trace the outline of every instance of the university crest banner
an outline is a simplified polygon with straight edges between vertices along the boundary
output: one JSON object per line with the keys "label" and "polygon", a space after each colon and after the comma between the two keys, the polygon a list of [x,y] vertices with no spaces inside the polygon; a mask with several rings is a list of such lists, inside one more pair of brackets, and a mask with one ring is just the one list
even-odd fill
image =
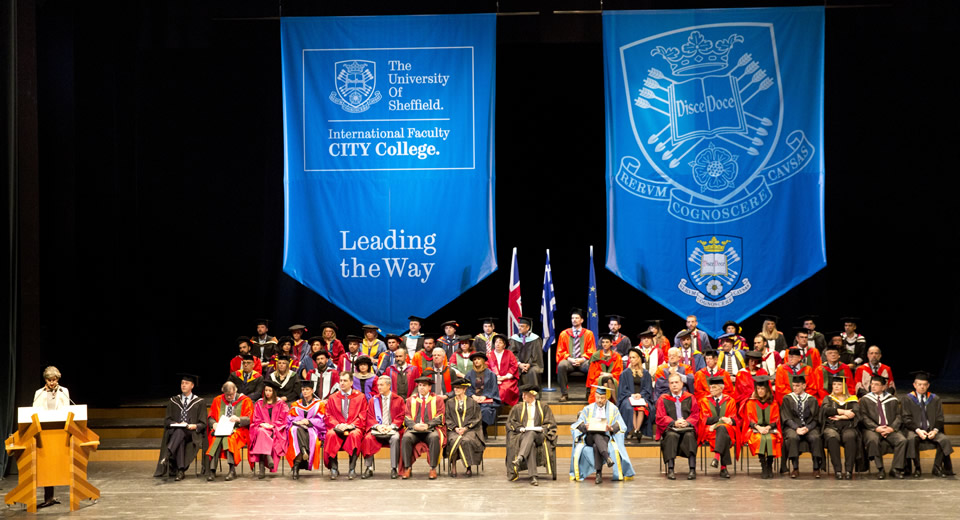
{"label": "university crest banner", "polygon": [[603,12],[607,161],[607,268],[679,315],[697,314],[701,328],[716,336],[725,320],[743,320],[826,265],[823,196],[823,90],[824,12],[822,7],[794,8]]}
{"label": "university crest banner", "polygon": [[390,332],[405,331],[409,314],[427,316],[496,270],[494,206],[494,156],[495,14],[472,15],[292,18],[281,19],[284,145],[285,227],[283,269],[289,275],[365,323],[373,323]]}

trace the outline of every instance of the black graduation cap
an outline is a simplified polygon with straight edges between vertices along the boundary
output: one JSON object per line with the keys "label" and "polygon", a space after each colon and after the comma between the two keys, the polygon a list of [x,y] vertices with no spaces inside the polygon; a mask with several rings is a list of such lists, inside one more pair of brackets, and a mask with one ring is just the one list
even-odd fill
{"label": "black graduation cap", "polygon": [[705,357],[714,357],[714,358],[718,357],[718,351],[714,349],[709,349],[704,351],[703,350],[702,355]]}
{"label": "black graduation cap", "polygon": [[612,391],[612,389],[605,386],[599,385],[592,385],[596,394],[598,394],[602,395],[609,391]]}
{"label": "black graduation cap", "polygon": [[765,314],[758,314],[758,317],[763,318],[764,321],[771,321],[775,324],[777,324],[779,320],[779,317],[775,315]]}
{"label": "black graduation cap", "polygon": [[325,321],[320,324],[320,327],[321,331],[326,328],[331,328],[335,331],[339,331],[337,326],[334,322],[330,321]]}
{"label": "black graduation cap", "polygon": [[437,339],[444,336],[444,334],[436,333],[424,332],[423,335],[424,339],[432,339],[436,340]]}
{"label": "black graduation cap", "polygon": [[577,307],[573,307],[575,308],[571,308],[569,313],[571,316],[575,314],[580,316],[583,317],[584,315],[582,309]]}
{"label": "black graduation cap", "polygon": [[844,373],[841,372],[836,374],[831,375],[830,379],[830,383],[832,384],[836,382],[844,383],[845,385],[846,379],[846,375],[845,377]]}
{"label": "black graduation cap", "polygon": [[282,347],[284,343],[289,343],[293,346],[294,341],[292,337],[288,336],[283,336],[278,339],[278,347]]}
{"label": "black graduation cap", "polygon": [[860,320],[860,318],[851,316],[846,316],[848,317],[842,317],[840,320],[842,324],[851,323],[855,325],[857,325]]}
{"label": "black graduation cap", "polygon": [[458,335],[457,337],[457,341],[461,343],[468,342],[472,342],[474,338],[470,335]]}
{"label": "black graduation cap", "polygon": [[646,357],[643,353],[641,349],[638,347],[633,347],[628,350],[628,352],[633,352],[637,353],[640,358],[642,363],[646,363]]}
{"label": "black graduation cap", "polygon": [[250,341],[250,337],[246,336],[240,336],[236,338],[235,343],[238,346],[242,344],[243,343],[247,343]]}
{"label": "black graduation cap", "polygon": [[369,324],[362,324],[361,329],[365,331],[368,330],[372,330],[379,331],[379,327],[375,325]]}
{"label": "black graduation cap", "polygon": [[354,361],[354,365],[358,366],[362,364],[366,364],[369,366],[367,367],[372,367],[373,363],[371,358],[365,355],[361,355]]}
{"label": "black graduation cap", "polygon": [[637,336],[638,339],[642,339],[646,337],[650,337],[651,338],[655,336],[655,335],[656,334],[648,329],[639,333]]}
{"label": "black graduation cap", "polygon": [[459,328],[459,324],[454,320],[448,320],[450,321],[443,322],[440,327],[444,327],[451,326],[455,328]]}
{"label": "black graduation cap", "polygon": [[291,359],[291,357],[287,355],[283,354],[279,355],[276,358],[277,361],[285,361],[289,362]]}
{"label": "black graduation cap", "polygon": [[522,392],[526,392],[534,394],[532,395],[536,395],[539,393],[540,389],[538,385],[530,383],[526,383],[528,384],[521,385],[519,389]]}
{"label": "black graduation cap", "polygon": [[725,385],[725,381],[723,377],[713,376],[714,377],[709,377],[707,380],[708,385]]}
{"label": "black graduation cap", "polygon": [[255,326],[264,325],[269,327],[270,321],[269,319],[261,318],[255,320]]}
{"label": "black graduation cap", "polygon": [[468,387],[472,386],[471,382],[468,380],[464,378],[458,378],[451,382],[452,387],[456,387],[458,386],[463,387]]}
{"label": "black graduation cap", "polygon": [[767,384],[774,379],[772,376],[766,375],[756,375],[758,376],[753,376],[753,380],[756,385]]}
{"label": "black graduation cap", "polygon": [[806,376],[801,374],[796,374],[791,376],[791,383],[802,383],[806,384]]}
{"label": "black graduation cap", "polygon": [[396,340],[399,342],[401,338],[398,335],[394,334],[390,333],[392,334],[388,334],[385,336],[385,340],[395,339]]}
{"label": "black graduation cap", "polygon": [[918,380],[930,382],[934,375],[929,372],[925,371],[914,371],[909,374],[914,376],[914,380]]}
{"label": "black graduation cap", "polygon": [[680,339],[687,337],[691,335],[691,331],[688,329],[683,329],[677,334],[677,338]]}
{"label": "black graduation cap", "polygon": [[356,342],[358,343],[362,341],[362,338],[359,337],[355,335],[348,335],[347,334],[346,339],[348,343],[352,342]]}
{"label": "black graduation cap", "polygon": [[475,358],[481,358],[485,361],[489,360],[485,352],[483,352],[477,351],[470,354],[469,358],[472,362]]}
{"label": "black graduation cap", "polygon": [[806,314],[806,315],[799,316],[797,319],[802,322],[810,320],[810,321],[814,321],[820,317],[817,315],[810,314]]}
{"label": "black graduation cap", "polygon": [[606,339],[607,340],[612,342],[614,338],[614,335],[608,333],[604,333],[599,335],[599,339],[602,340]]}
{"label": "black graduation cap", "polygon": [[518,323],[523,324],[525,324],[531,327],[532,327],[533,322],[532,318],[520,316],[522,317],[517,318]]}
{"label": "black graduation cap", "polygon": [[486,317],[482,318],[479,318],[478,321],[479,321],[483,324],[488,324],[495,325],[498,320],[498,318],[494,317]]}
{"label": "black graduation cap", "polygon": [[[264,378],[264,385],[272,388],[276,391],[281,390],[281,385],[277,382],[276,382],[269,378]],[[305,380],[300,383],[310,383],[312,386],[312,381],[307,381]]]}
{"label": "black graduation cap", "polygon": [[735,335],[740,329],[740,328],[737,322],[731,320],[727,320],[723,325],[722,328],[725,332],[728,326],[733,326],[735,329]]}
{"label": "black graduation cap", "polygon": [[831,332],[824,333],[824,337],[829,341],[830,340],[834,337],[842,336],[843,332],[844,331],[829,331]]}
{"label": "black graduation cap", "polygon": [[192,382],[196,386],[198,383],[199,377],[193,374],[181,372],[177,374],[181,379],[181,381],[186,380]]}
{"label": "black graduation cap", "polygon": [[248,360],[253,361],[254,359],[253,355],[249,354],[241,354],[240,356],[242,361],[246,361]]}
{"label": "black graduation cap", "polygon": [[423,323],[424,319],[420,317],[415,315],[408,316],[408,321],[415,321],[422,324],[422,321]]}
{"label": "black graduation cap", "polygon": [[797,334],[803,333],[809,335],[809,330],[803,327],[793,327],[792,331],[796,337]]}
{"label": "black graduation cap", "polygon": [[823,353],[827,353],[825,352],[832,350],[840,352],[840,348],[838,346],[831,344],[833,343],[828,343],[822,350]]}
{"label": "black graduation cap", "polygon": [[[300,380],[301,389],[305,387],[310,387],[308,388],[314,389],[315,383],[313,380]],[[279,391],[281,387],[279,384],[274,382],[268,378],[264,384],[272,387]]]}
{"label": "black graduation cap", "polygon": [[645,319],[644,324],[647,328],[651,327],[655,327],[658,329],[662,329],[661,324],[662,320],[658,319],[653,319],[655,320],[646,320]]}
{"label": "black graduation cap", "polygon": [[876,381],[881,383],[882,384],[886,384],[887,382],[887,378],[883,376],[878,374],[875,374],[871,376],[871,382]]}
{"label": "black graduation cap", "polygon": [[796,347],[792,347],[788,349],[788,356],[793,356],[793,355],[797,356],[801,356],[803,355],[801,349]]}
{"label": "black graduation cap", "polygon": [[623,320],[623,316],[615,314],[610,314],[612,315],[607,315],[606,318],[610,321],[615,321],[619,324],[622,325]]}
{"label": "black graduation cap", "polygon": [[762,360],[763,356],[762,352],[750,350],[743,353],[744,357],[750,359]]}

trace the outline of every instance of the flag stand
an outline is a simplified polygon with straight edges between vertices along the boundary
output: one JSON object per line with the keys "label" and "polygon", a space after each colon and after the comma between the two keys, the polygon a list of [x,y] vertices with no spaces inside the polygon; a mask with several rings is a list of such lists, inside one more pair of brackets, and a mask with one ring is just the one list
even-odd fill
{"label": "flag stand", "polygon": [[547,375],[548,377],[546,387],[541,389],[541,392],[555,392],[558,390],[552,387],[552,357],[548,351]]}

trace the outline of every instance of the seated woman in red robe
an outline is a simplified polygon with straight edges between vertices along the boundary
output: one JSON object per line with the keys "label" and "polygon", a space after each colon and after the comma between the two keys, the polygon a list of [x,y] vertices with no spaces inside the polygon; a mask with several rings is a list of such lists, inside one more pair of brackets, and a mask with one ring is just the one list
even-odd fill
{"label": "seated woman in red robe", "polygon": [[770,387],[770,382],[773,378],[767,374],[753,377],[755,384],[755,395],[748,400],[744,407],[744,421],[742,434],[749,446],[752,454],[759,456],[762,469],[762,479],[768,479],[773,478],[773,460],[781,456],[782,437],[780,429],[779,410]]}
{"label": "seated woman in red robe", "polygon": [[755,351],[748,351],[743,354],[748,366],[740,373],[746,377],[738,377],[734,386],[734,399],[736,403],[738,412],[738,417],[742,417],[743,408],[748,399],[753,396],[755,384],[753,378],[755,376],[770,375],[760,365],[762,361],[762,353]]}
{"label": "seated woman in red robe", "polygon": [[517,359],[513,352],[507,349],[509,340],[505,335],[496,334],[493,341],[494,348],[488,357],[488,366],[496,376],[498,385],[500,398],[503,404],[513,406],[519,402],[519,367]]}
{"label": "seated woman in red robe", "polygon": [[[623,367],[622,357],[612,347],[613,335],[603,333],[600,337],[600,348],[590,357],[586,384],[588,389],[595,386],[604,386],[612,389],[613,395],[617,395],[618,386]],[[588,403],[594,402],[596,396],[595,392],[590,392]]]}
{"label": "seated woman in red robe", "polygon": [[270,469],[272,473],[276,473],[279,462],[287,451],[288,439],[288,422],[289,408],[287,403],[279,400],[277,393],[280,384],[269,380],[265,385],[263,391],[263,397],[255,403],[249,431],[250,437],[250,447],[248,451],[248,459],[251,464],[259,464],[258,479],[265,479],[265,467]]}

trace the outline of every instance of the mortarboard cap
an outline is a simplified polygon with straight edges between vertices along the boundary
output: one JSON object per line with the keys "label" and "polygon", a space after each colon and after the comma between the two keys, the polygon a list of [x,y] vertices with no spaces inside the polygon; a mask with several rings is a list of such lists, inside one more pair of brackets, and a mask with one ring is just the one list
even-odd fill
{"label": "mortarboard cap", "polygon": [[458,335],[457,337],[457,341],[461,343],[470,342],[472,342],[474,338],[470,335]]}
{"label": "mortarboard cap", "polygon": [[606,339],[607,340],[612,342],[614,338],[613,334],[605,333],[599,335],[599,339],[602,340]]}
{"label": "mortarboard cap", "polygon": [[192,382],[195,385],[199,384],[198,383],[199,377],[196,375],[188,373],[178,373],[178,375],[181,379],[182,382],[184,380]]}
{"label": "mortarboard cap", "polygon": [[398,341],[399,342],[401,338],[398,335],[394,334],[388,334],[385,336],[385,340],[388,340],[393,339]]}
{"label": "mortarboard cap", "polygon": [[652,320],[646,320],[644,321],[644,325],[648,328],[652,327],[656,327],[658,329],[662,328],[661,327],[661,321],[663,320],[656,319]]}
{"label": "mortarboard cap", "polygon": [[832,384],[836,382],[844,383],[845,385],[846,379],[845,375],[841,372],[841,373],[831,375],[830,378],[830,383]]}
{"label": "mortarboard cap", "polygon": [[459,328],[459,324],[454,320],[448,320],[450,321],[446,321],[441,324],[441,327],[444,327],[451,326],[455,328]]}
{"label": "mortarboard cap", "polygon": [[788,356],[801,356],[803,355],[801,349],[796,347],[792,347],[787,350]]}
{"label": "mortarboard cap", "polygon": [[270,322],[270,320],[265,318],[255,319],[255,325],[262,325],[269,326]]}
{"label": "mortarboard cap", "polygon": [[528,383],[523,385],[518,389],[522,392],[530,393],[534,395],[538,395],[540,389],[538,385],[530,383]]}
{"label": "mortarboard cap", "polygon": [[579,316],[583,317],[583,312],[581,308],[576,307],[572,308],[571,308],[569,313],[571,316],[575,314]]}
{"label": "mortarboard cap", "polygon": [[887,382],[887,378],[883,376],[878,374],[875,374],[871,376],[871,382],[876,381],[881,383],[882,384],[886,384]]}
{"label": "mortarboard cap", "polygon": [[764,355],[760,352],[758,351],[754,351],[750,350],[752,351],[747,351],[743,353],[744,357],[748,359],[751,359],[762,360],[763,356]]}
{"label": "mortarboard cap", "polygon": [[254,360],[254,356],[250,354],[241,354],[240,356],[242,361],[252,361]]}
{"label": "mortarboard cap", "polygon": [[779,322],[779,317],[775,315],[765,314],[758,314],[758,317],[762,318],[765,321],[771,321],[775,324]]}
{"label": "mortarboard cap", "polygon": [[767,384],[774,379],[772,377],[768,375],[756,375],[758,376],[753,376],[753,380],[755,384],[755,385],[766,384]]}
{"label": "mortarboard cap", "polygon": [[822,349],[823,353],[825,353],[832,350],[840,352],[840,348],[837,346],[832,344],[828,344]]}
{"label": "mortarboard cap", "polygon": [[687,337],[691,335],[691,331],[687,329],[683,329],[677,334],[677,338],[680,339]]}
{"label": "mortarboard cap", "polygon": [[714,357],[714,358],[718,357],[718,351],[714,349],[708,349],[704,351],[703,350],[702,355],[705,357]]}
{"label": "mortarboard cap", "polygon": [[638,339],[642,339],[646,337],[648,337],[653,338],[656,334],[648,329],[647,330],[640,332],[637,336]]}
{"label": "mortarboard cap", "polygon": [[281,388],[280,384],[276,382],[269,378],[263,378],[264,380],[264,386],[273,388],[276,391],[281,389]]}
{"label": "mortarboard cap", "polygon": [[522,316],[517,319],[518,323],[523,324],[525,324],[532,327],[533,321],[531,318]]}
{"label": "mortarboard cap", "polygon": [[410,315],[412,316],[408,316],[408,321],[415,321],[422,324],[422,323],[424,320],[424,319],[420,317],[415,315]]}
{"label": "mortarboard cap", "polygon": [[799,316],[797,319],[802,322],[809,321],[807,320],[814,321],[820,317],[818,315],[808,314],[804,314],[806,315]]}
{"label": "mortarboard cap", "polygon": [[339,331],[337,326],[334,322],[330,321],[325,321],[320,324],[321,331],[326,328],[331,328],[335,331]]}
{"label": "mortarboard cap", "polygon": [[488,324],[495,325],[498,320],[498,318],[492,317],[484,317],[477,320],[479,321],[483,324]]}
{"label": "mortarboard cap", "polygon": [[250,338],[246,336],[240,336],[236,338],[235,343],[235,344],[239,346],[243,343],[248,343],[250,340]]}
{"label": "mortarboard cap", "polygon": [[460,387],[468,387],[472,386],[471,382],[468,380],[464,378],[458,378],[451,382],[451,386],[455,387],[459,386]]}
{"label": "mortarboard cap", "polygon": [[474,352],[470,354],[469,358],[472,362],[475,358],[482,358],[485,362],[488,359],[486,353],[477,351],[479,352]]}
{"label": "mortarboard cap", "polygon": [[276,360],[279,361],[284,361],[288,362],[291,360],[290,356],[283,354],[276,356]]}
{"label": "mortarboard cap", "polygon": [[851,316],[846,316],[848,317],[842,317],[840,320],[842,324],[851,323],[855,325],[859,322],[860,318]]}
{"label": "mortarboard cap", "polygon": [[352,335],[346,335],[346,339],[348,343],[352,342],[356,342],[358,343],[362,341],[362,340],[363,339],[358,336],[350,334]]}
{"label": "mortarboard cap", "polygon": [[708,385],[725,385],[725,381],[723,377],[713,376],[714,377],[709,377],[707,380]]}
{"label": "mortarboard cap", "polygon": [[612,315],[607,315],[606,318],[610,321],[616,321],[617,323],[622,325],[623,320],[623,316],[615,314],[610,314]]}
{"label": "mortarboard cap", "polygon": [[606,392],[611,390],[610,388],[600,385],[592,385],[596,394],[600,394],[602,395],[606,394]]}
{"label": "mortarboard cap", "polygon": [[806,381],[806,376],[802,374],[796,374],[791,376],[791,384],[798,383],[802,383],[806,384],[807,380]]}
{"label": "mortarboard cap", "polygon": [[909,373],[914,376],[914,380],[918,380],[925,381],[929,382],[932,378],[932,374],[926,371],[917,371]]}

